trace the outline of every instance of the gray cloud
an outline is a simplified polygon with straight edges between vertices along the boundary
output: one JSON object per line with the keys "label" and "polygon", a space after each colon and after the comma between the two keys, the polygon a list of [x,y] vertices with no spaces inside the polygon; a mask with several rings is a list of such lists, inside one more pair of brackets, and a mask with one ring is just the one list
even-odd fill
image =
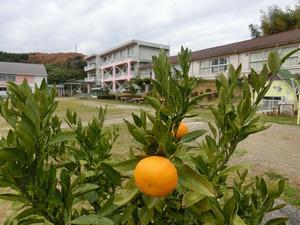
{"label": "gray cloud", "polygon": [[249,23],[258,23],[261,9],[266,10],[268,6],[276,4],[282,7],[288,5],[292,6],[297,4],[298,0],[254,0],[250,1],[236,0],[219,1],[215,0],[162,0],[158,1],[144,0],[112,0],[108,1],[102,0],[18,0],[14,1],[8,0],[0,0],[0,26],[2,31],[0,37],[0,50],[12,52],[47,52],[74,51],[75,42],[77,43],[78,51],[87,54],[99,52],[130,39],[139,39],[167,44],[171,43],[171,53],[176,53],[181,45],[189,46],[194,50],[210,47],[250,38],[248,27]]}

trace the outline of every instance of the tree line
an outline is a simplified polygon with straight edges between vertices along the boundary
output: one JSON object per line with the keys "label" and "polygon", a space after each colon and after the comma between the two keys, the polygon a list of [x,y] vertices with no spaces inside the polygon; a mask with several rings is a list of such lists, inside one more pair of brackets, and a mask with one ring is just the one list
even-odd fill
{"label": "tree line", "polygon": [[[51,84],[57,83],[55,84],[63,83],[67,80],[72,79],[82,80],[85,76],[84,70],[85,62],[82,54],[74,54],[70,53],[70,55],[63,53],[62,54],[66,55],[64,60],[55,60],[55,56],[49,54],[49,58],[51,55],[51,60],[45,60],[45,57],[31,57],[35,54],[40,54],[38,53],[11,53],[0,51],[0,61],[7,62],[31,63],[44,64],[48,74],[48,83]],[[58,52],[56,57],[61,57]]]}

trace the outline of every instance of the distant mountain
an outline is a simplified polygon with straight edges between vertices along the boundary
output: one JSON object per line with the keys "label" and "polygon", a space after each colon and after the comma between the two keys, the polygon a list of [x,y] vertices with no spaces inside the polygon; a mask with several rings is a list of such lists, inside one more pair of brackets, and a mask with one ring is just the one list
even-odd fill
{"label": "distant mountain", "polygon": [[33,63],[50,64],[63,64],[65,63],[71,59],[82,59],[86,56],[80,53],[69,52],[67,53],[30,53],[28,58],[27,62]]}
{"label": "distant mountain", "polygon": [[15,62],[23,62],[43,64],[63,64],[70,60],[71,59],[82,59],[86,56],[84,54],[71,52],[53,53],[42,53],[38,52],[34,53],[12,53],[4,52],[0,51],[0,61]]}
{"label": "distant mountain", "polygon": [[70,52],[64,53],[38,53],[40,52],[34,53],[9,53],[0,51],[0,61],[13,62],[31,63],[44,64],[46,68],[48,75],[48,83],[62,83],[69,79],[80,79],[78,80],[84,79],[85,75],[84,70],[85,63],[84,59],[85,55],[78,53]]}

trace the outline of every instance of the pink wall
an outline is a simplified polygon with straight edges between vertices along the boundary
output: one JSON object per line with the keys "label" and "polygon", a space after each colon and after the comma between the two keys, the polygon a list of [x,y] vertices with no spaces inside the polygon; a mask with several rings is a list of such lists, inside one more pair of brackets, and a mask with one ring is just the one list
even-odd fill
{"label": "pink wall", "polygon": [[33,76],[23,75],[16,75],[16,83],[18,84],[22,83],[25,78],[26,78],[27,82],[30,84],[34,84],[34,78]]}

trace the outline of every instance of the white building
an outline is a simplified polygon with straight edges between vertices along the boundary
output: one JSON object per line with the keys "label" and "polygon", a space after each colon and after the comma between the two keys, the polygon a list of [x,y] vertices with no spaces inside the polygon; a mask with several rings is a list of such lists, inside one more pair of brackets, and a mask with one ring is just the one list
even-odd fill
{"label": "white building", "polygon": [[89,56],[85,58],[87,62],[87,66],[84,68],[87,73],[87,77],[84,81],[88,83],[88,93],[92,87],[96,85],[101,85],[104,87],[109,87],[113,91],[121,91],[125,83],[132,78],[140,78],[151,77],[151,73],[146,75],[139,73],[139,66],[150,64],[152,61],[152,57],[158,55],[160,50],[164,49],[168,55],[169,53],[169,46],[161,44],[147,42],[143,41],[135,40],[131,40],[113,48],[106,50],[102,53]]}
{"label": "white building", "polygon": [[[243,41],[220,46],[201,50],[192,52],[191,60],[192,62],[190,70],[190,75],[207,79],[214,79],[219,73],[227,70],[227,66],[231,64],[235,67],[242,63],[242,73],[247,75],[250,71],[250,68],[254,68],[258,71],[261,70],[263,65],[266,61],[268,53],[269,52],[276,49],[282,56],[295,49],[300,47],[300,29],[295,30],[289,31],[276,34]],[[299,57],[300,53],[298,52],[287,60],[283,67],[287,69],[292,73],[300,73]],[[172,64],[177,64],[177,56],[172,56],[168,58]]]}

